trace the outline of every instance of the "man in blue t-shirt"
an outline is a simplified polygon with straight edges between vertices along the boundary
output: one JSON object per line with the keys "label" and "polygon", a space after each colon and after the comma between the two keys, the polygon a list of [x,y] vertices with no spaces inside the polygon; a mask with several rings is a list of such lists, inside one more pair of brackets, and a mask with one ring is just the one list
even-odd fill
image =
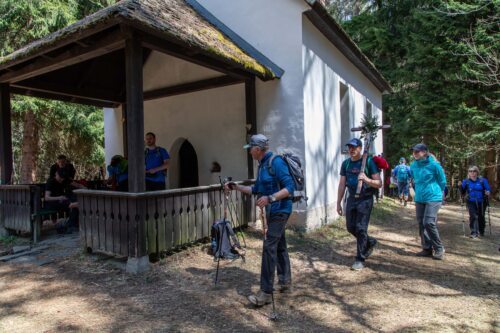
{"label": "man in blue t-shirt", "polygon": [[[373,205],[373,192],[383,186],[380,176],[380,172],[375,163],[371,158],[367,159],[365,170],[361,170],[362,162],[362,144],[361,140],[354,138],[347,143],[350,158],[346,159],[342,164],[340,172],[340,180],[338,190],[337,211],[339,215],[343,215],[342,206],[342,200],[347,186],[349,194],[347,201],[345,214],[347,230],[357,239],[357,253],[354,264],[350,267],[354,270],[360,270],[364,268],[364,261],[372,252],[377,243],[375,238],[368,236],[367,231],[371,212]],[[358,198],[355,197],[359,179],[363,181],[362,189]]]}
{"label": "man in blue t-shirt", "polygon": [[395,176],[397,180],[398,194],[400,199],[400,203],[404,202],[404,206],[408,205],[407,204],[409,193],[409,186],[411,178],[411,172],[410,168],[406,163],[405,157],[401,157],[399,161],[400,164],[394,168],[393,172],[393,176]]}
{"label": "man in blue t-shirt", "polygon": [[168,167],[170,157],[166,149],[156,146],[156,137],[154,133],[148,132],[145,136],[145,141],[146,145],[145,152],[146,186],[146,191],[152,191],[165,190],[166,186],[166,174]]}

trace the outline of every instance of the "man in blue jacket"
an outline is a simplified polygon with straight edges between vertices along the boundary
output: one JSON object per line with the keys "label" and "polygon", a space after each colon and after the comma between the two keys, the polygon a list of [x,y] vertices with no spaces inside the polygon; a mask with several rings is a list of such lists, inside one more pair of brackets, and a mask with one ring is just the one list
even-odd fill
{"label": "man in blue jacket", "polygon": [[491,190],[487,179],[479,176],[479,168],[476,166],[471,166],[468,171],[468,177],[462,181],[461,186],[462,197],[466,197],[470,220],[471,238],[477,238],[479,235],[484,236],[485,228],[485,218],[486,202]]}
{"label": "man in blue jacket", "polygon": [[404,202],[404,206],[408,205],[407,204],[409,193],[409,185],[411,178],[411,174],[410,167],[406,163],[405,157],[401,157],[399,161],[400,164],[394,168],[393,172],[393,176],[395,176],[397,180],[398,194],[400,199],[400,203]]}
{"label": "man in blue jacket", "polygon": [[289,292],[291,287],[291,272],[290,263],[285,236],[285,229],[287,221],[292,211],[292,201],[291,196],[294,192],[294,183],[286,163],[280,156],[274,156],[269,149],[269,139],[260,133],[251,137],[249,144],[245,145],[253,159],[259,162],[257,179],[253,186],[246,186],[229,183],[225,189],[234,189],[247,194],[257,195],[256,205],[261,209],[265,207],[267,220],[267,230],[264,230],[264,239],[261,268],[260,289],[258,293],[248,297],[249,301],[256,306],[260,306],[271,303],[275,271],[277,270],[280,287],[280,292]]}
{"label": "man in blue jacket", "polygon": [[[373,192],[383,186],[380,176],[380,172],[375,163],[370,157],[367,161],[365,170],[361,170],[362,162],[362,143],[360,139],[354,138],[347,143],[349,153],[351,157],[345,160],[342,164],[340,172],[340,180],[338,189],[337,210],[339,215],[343,215],[342,206],[342,200],[347,186],[349,194],[347,201],[345,216],[347,229],[357,239],[357,255],[351,269],[356,270],[360,270],[364,268],[364,262],[371,254],[377,243],[375,238],[368,236],[368,229],[369,221],[373,204]],[[359,198],[355,197],[359,179],[363,181],[362,189]]]}
{"label": "man in blue jacket", "polygon": [[426,144],[416,144],[412,149],[415,160],[411,165],[411,171],[415,188],[415,193],[416,215],[419,226],[421,240],[422,250],[415,255],[425,257],[431,257],[441,261],[444,257],[445,250],[439,235],[437,224],[437,214],[442,204],[446,182],[446,177],[440,164],[429,154]]}

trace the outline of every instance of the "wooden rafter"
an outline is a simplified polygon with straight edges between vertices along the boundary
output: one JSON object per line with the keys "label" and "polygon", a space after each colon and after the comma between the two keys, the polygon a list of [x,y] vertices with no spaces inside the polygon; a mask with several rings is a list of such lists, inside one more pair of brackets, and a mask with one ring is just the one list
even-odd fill
{"label": "wooden rafter", "polygon": [[217,88],[245,82],[243,80],[227,75],[218,77],[201,80],[193,82],[176,85],[163,88],[156,89],[144,92],[144,100],[149,100],[161,98],[193,92],[210,89]]}
{"label": "wooden rafter", "polygon": [[62,53],[50,59],[40,57],[33,60],[33,62],[14,71],[0,75],[0,83],[9,82],[16,82],[57,70],[66,67],[112,52],[118,49],[124,48],[125,43],[122,35],[120,31],[113,31],[90,46],[86,47],[79,45],[75,43]]}

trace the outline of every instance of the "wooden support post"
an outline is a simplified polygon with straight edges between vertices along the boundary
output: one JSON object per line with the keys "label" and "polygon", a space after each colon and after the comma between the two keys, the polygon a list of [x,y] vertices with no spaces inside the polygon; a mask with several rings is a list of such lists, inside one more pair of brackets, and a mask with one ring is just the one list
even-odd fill
{"label": "wooden support post", "polygon": [[[247,137],[257,133],[257,127],[256,104],[256,95],[255,78],[252,78],[245,81],[245,95],[246,115]],[[253,179],[254,175],[253,158],[247,153],[248,178]]]}
{"label": "wooden support post", "polygon": [[13,166],[12,146],[11,115],[10,89],[9,84],[0,84],[0,178],[1,184],[10,184],[12,180]]}
{"label": "wooden support post", "polygon": [[127,134],[128,136],[127,129],[127,116],[126,105],[124,102],[122,105],[121,103],[122,123],[122,139],[124,156],[127,160],[128,158],[128,141]]}
{"label": "wooden support post", "polygon": [[126,106],[127,134],[127,147],[129,192],[145,192],[145,174],[144,151],[144,112],[143,89],[143,76],[142,47],[140,42],[136,37],[134,33],[130,32],[129,36],[127,36],[125,49],[126,71]]}

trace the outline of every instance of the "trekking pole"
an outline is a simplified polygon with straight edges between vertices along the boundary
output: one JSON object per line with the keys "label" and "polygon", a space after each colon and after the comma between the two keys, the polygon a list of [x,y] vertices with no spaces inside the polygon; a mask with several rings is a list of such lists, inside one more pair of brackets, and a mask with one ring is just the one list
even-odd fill
{"label": "trekking pole", "polygon": [[462,196],[461,197],[461,201],[460,199],[461,205],[462,220],[463,236],[466,237],[465,230],[465,223],[464,206],[464,200]]}
{"label": "trekking pole", "polygon": [[[216,253],[217,257],[217,263],[216,274],[214,282],[215,287],[216,286],[218,281],[218,276],[220,264],[221,250],[223,236],[226,228],[225,229],[225,225],[222,229],[221,235],[220,235]],[[224,198],[223,209],[224,207],[223,219],[222,223],[226,223],[227,213],[227,197],[225,193],[224,194]],[[221,188],[223,192],[224,190],[224,186],[221,179]]]}
{"label": "trekking pole", "polygon": [[262,223],[263,233],[263,237],[265,241],[267,237],[266,236],[268,225],[267,226],[267,221],[266,217],[265,208],[260,208],[260,214]]}
{"label": "trekking pole", "polygon": [[216,273],[214,281],[214,285],[216,286],[218,281],[218,277],[220,264],[220,259],[221,255],[220,251],[222,243],[222,240],[225,228],[222,229],[221,237],[219,237],[219,242],[217,246],[217,253],[216,251],[217,259],[217,264]]}
{"label": "trekking pole", "polygon": [[490,206],[489,199],[486,195],[485,199],[486,197],[486,206],[488,217],[488,221],[489,225],[490,237],[492,234],[491,220],[490,211]]}
{"label": "trekking pole", "polygon": [[[236,221],[237,220],[239,227],[241,228],[237,214],[235,212],[233,217],[233,210],[235,210],[233,201],[232,200],[232,196],[230,199],[229,193],[224,190],[225,185],[227,184],[231,185],[236,183],[232,182],[232,177],[226,177],[223,181],[219,175],[219,177],[221,186],[225,196],[225,204],[224,208],[229,210],[229,213],[232,219]],[[246,249],[246,241],[245,239],[242,231],[240,231],[243,239],[244,246]],[[235,234],[239,244],[240,242],[238,235],[237,231]],[[229,222],[232,228],[233,227],[231,221],[229,221]],[[230,204],[232,204],[233,205],[233,209],[231,208]],[[226,209],[225,212],[226,214]],[[236,219],[235,218],[236,215]]]}
{"label": "trekking pole", "polygon": [[[231,197],[229,201],[230,205],[228,207],[231,218],[235,220],[238,224],[245,249],[247,247],[245,238],[244,233],[242,230],[242,226],[241,225],[240,220],[236,211],[236,207]],[[238,237],[238,235],[236,232],[236,236]],[[234,212],[234,217],[233,214],[233,210]]]}

